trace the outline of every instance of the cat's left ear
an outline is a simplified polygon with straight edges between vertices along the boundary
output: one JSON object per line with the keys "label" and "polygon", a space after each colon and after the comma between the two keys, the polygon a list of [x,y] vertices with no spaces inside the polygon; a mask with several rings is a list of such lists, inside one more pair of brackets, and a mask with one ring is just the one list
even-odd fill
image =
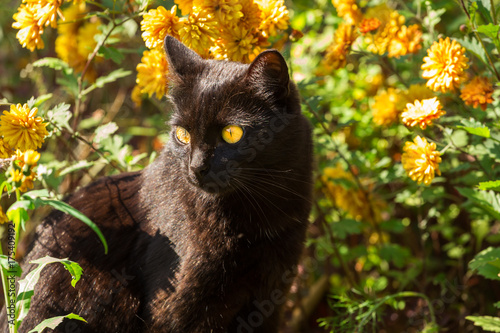
{"label": "cat's left ear", "polygon": [[282,99],[288,97],[289,83],[289,78],[288,67],[284,58],[277,50],[266,50],[259,54],[250,65],[246,76],[258,84],[261,84],[268,89],[272,89],[277,99]]}
{"label": "cat's left ear", "polygon": [[169,35],[167,35],[164,41],[164,46],[167,58],[169,65],[169,71],[181,77],[183,77],[191,73],[196,73],[199,69],[202,64],[203,60],[198,54],[186,46],[181,42],[175,38]]}

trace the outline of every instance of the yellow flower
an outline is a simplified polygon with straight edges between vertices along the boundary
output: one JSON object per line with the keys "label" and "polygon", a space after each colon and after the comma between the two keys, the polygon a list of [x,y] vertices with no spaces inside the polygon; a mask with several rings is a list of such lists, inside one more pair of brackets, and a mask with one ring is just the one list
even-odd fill
{"label": "yellow flower", "polygon": [[156,9],[152,9],[145,14],[141,23],[142,37],[145,43],[148,48],[163,47],[163,42],[167,34],[177,38],[179,38],[178,30],[182,27],[176,14],[177,10],[177,6],[174,5],[169,12],[162,6],[160,6]]}
{"label": "yellow flower", "polygon": [[43,26],[38,24],[38,19],[36,15],[36,11],[37,11],[39,7],[22,5],[19,8],[17,13],[12,16],[15,21],[12,25],[12,27],[19,30],[16,35],[16,37],[19,41],[22,46],[34,52],[35,48],[41,49],[44,47],[44,43],[41,37],[43,33]]}
{"label": "yellow flower", "polygon": [[140,107],[142,104],[142,95],[141,88],[137,85],[135,85],[131,93],[131,99],[137,107]]}
{"label": "yellow flower", "polygon": [[207,56],[210,48],[214,45],[214,41],[217,39],[219,30],[218,24],[211,15],[204,11],[199,12],[193,12],[187,17],[179,19],[183,26],[179,32],[181,40],[186,46],[194,50],[203,56]]}
{"label": "yellow flower", "polygon": [[21,192],[25,192],[29,189],[32,189],[34,186],[33,182],[36,176],[36,173],[32,172],[29,176],[25,176],[22,170],[14,168],[10,168],[10,176],[8,180],[9,182],[13,183],[14,187],[19,189]]}
{"label": "yellow flower", "polygon": [[468,59],[465,55],[465,48],[454,40],[450,42],[448,36],[445,40],[441,39],[438,42],[434,42],[432,46],[427,50],[428,56],[424,58],[424,63],[421,67],[423,71],[422,77],[428,80],[426,85],[434,91],[440,91],[445,92],[450,90],[453,91],[466,79],[466,75],[465,71],[468,67]]}
{"label": "yellow flower", "polygon": [[373,31],[379,28],[381,24],[381,22],[379,19],[375,18],[369,18],[367,19],[363,19],[359,25],[358,30],[363,34]]}
{"label": "yellow flower", "polygon": [[40,158],[40,154],[33,150],[28,150],[24,151],[18,150],[16,152],[16,156],[10,169],[9,174],[10,174],[9,181],[13,183],[15,187],[19,188],[22,193],[34,187],[33,182],[37,175],[34,169],[37,165],[37,163]]}
{"label": "yellow flower", "polygon": [[356,220],[372,222],[372,223],[380,221],[381,217],[381,211],[385,205],[383,201],[374,197],[372,193],[365,194],[362,190],[355,188],[349,188],[343,185],[347,182],[353,184],[355,182],[352,174],[344,170],[339,164],[334,167],[328,167],[323,170],[322,180],[326,187],[324,190],[328,198],[340,209]]}
{"label": "yellow flower", "polygon": [[242,8],[242,3],[238,0],[194,0],[193,4],[194,8],[198,11],[205,11],[215,18],[219,24],[227,26],[232,26],[238,24],[239,19],[243,17]]}
{"label": "yellow flower", "polygon": [[426,139],[419,136],[417,136],[413,142],[406,142],[403,149],[404,153],[402,155],[402,164],[408,175],[412,180],[417,182],[421,185],[422,181],[425,185],[429,185],[435,177],[435,174],[441,175],[439,168],[439,164],[441,161],[440,153],[436,149],[435,143],[428,143]]}
{"label": "yellow flower", "polygon": [[[60,22],[57,27],[58,31],[58,35],[55,41],[55,50],[59,58],[67,63],[77,72],[82,72],[87,62],[88,57],[93,51],[97,43],[95,40],[95,35],[100,34],[99,26],[101,25],[100,21],[88,22],[81,23],[80,20],[84,17],[86,12],[84,4],[80,5],[73,5],[63,10],[64,22]],[[85,73],[85,78],[92,83],[95,80],[96,74],[92,63]],[[100,56],[96,60],[100,60]]]}
{"label": "yellow flower", "polygon": [[399,96],[399,100],[398,109],[403,110],[408,103],[413,103],[417,100],[429,99],[434,97],[434,92],[428,88],[425,84],[413,84],[405,91]]}
{"label": "yellow flower", "polygon": [[40,154],[36,151],[31,149],[24,151],[22,151],[18,149],[16,152],[16,156],[15,160],[19,161],[19,165],[22,169],[25,165],[31,168],[33,168],[37,166],[37,162],[38,162],[40,158]]}
{"label": "yellow flower", "polygon": [[332,0],[332,4],[336,9],[337,15],[343,19],[345,23],[351,25],[355,25],[361,21],[362,15],[361,11],[356,3],[356,0]]}
{"label": "yellow flower", "polygon": [[284,3],[284,0],[254,0],[258,4],[261,11],[261,23],[259,29],[262,33],[264,37],[276,36],[279,30],[287,30],[289,23],[289,13],[287,8]]}
{"label": "yellow flower", "polygon": [[394,39],[391,40],[388,49],[388,56],[398,58],[402,56],[406,55],[410,53],[417,53],[421,48],[422,32],[417,24],[408,27],[403,25],[397,33]]}
{"label": "yellow flower", "polygon": [[461,93],[460,97],[467,105],[471,105],[475,108],[479,105],[484,112],[488,104],[493,102],[492,96],[494,89],[492,85],[487,78],[483,77],[475,77],[461,89]]}
{"label": "yellow flower", "polygon": [[261,22],[261,11],[258,5],[252,0],[241,0],[242,7],[241,11],[243,15],[238,22],[238,26],[250,30],[259,27]]}
{"label": "yellow flower", "polygon": [[380,126],[386,126],[391,124],[397,121],[399,112],[398,108],[397,108],[399,96],[399,91],[393,88],[389,88],[388,90],[379,94],[373,98],[376,100],[372,106],[373,119],[374,123]]}
{"label": "yellow flower", "polygon": [[37,10],[35,11],[39,26],[46,26],[51,25],[54,29],[57,25],[57,19],[59,8],[62,4],[62,0],[24,0],[23,2],[29,6],[33,6]]}
{"label": "yellow flower", "polygon": [[27,104],[10,105],[10,111],[4,111],[2,116],[0,116],[0,133],[9,146],[23,150],[34,149],[40,148],[45,138],[48,134],[46,127],[47,123],[44,123],[42,117],[36,117],[38,110],[36,107],[30,110]]}
{"label": "yellow flower", "polygon": [[386,4],[383,4],[369,9],[366,14],[366,18],[376,18],[382,23],[375,33],[367,33],[365,36],[365,42],[367,45],[367,50],[370,52],[381,55],[387,52],[389,45],[396,36],[405,22],[405,18],[397,12],[388,7]]}
{"label": "yellow flower", "polygon": [[[259,54],[261,50],[258,44],[259,41],[257,36],[253,34],[250,30],[237,26],[230,29],[222,31],[221,36],[217,42],[224,51],[223,58],[244,63],[249,63]],[[214,51],[217,56],[216,58],[220,58],[221,52]]]}
{"label": "yellow flower", "polygon": [[8,223],[9,221],[8,217],[6,215],[3,210],[1,206],[0,207],[0,224]]}
{"label": "yellow flower", "polygon": [[163,50],[159,49],[152,49],[154,50],[144,51],[141,61],[137,66],[137,77],[136,82],[140,89],[140,93],[147,93],[151,98],[154,93],[159,100],[166,94],[167,84],[167,80],[166,76],[168,71],[168,64]]}
{"label": "yellow flower", "polygon": [[408,103],[405,110],[401,115],[402,121],[406,126],[413,127],[419,125],[421,129],[425,129],[427,126],[432,124],[432,120],[436,119],[447,113],[441,109],[442,107],[437,97],[429,99],[425,99],[421,101],[417,100],[413,103]]}
{"label": "yellow flower", "polygon": [[181,11],[182,16],[183,15],[187,15],[191,13],[193,8],[193,0],[174,0],[174,1],[178,6]]}
{"label": "yellow flower", "polygon": [[86,61],[89,55],[93,53],[94,50],[97,45],[97,42],[94,37],[102,32],[98,29],[102,24],[98,21],[94,22],[85,22],[82,27],[78,28],[77,43],[77,51],[80,56]]}
{"label": "yellow flower", "polygon": [[14,153],[14,152],[10,146],[5,142],[3,138],[0,138],[0,158],[4,159],[7,158],[11,157]]}
{"label": "yellow flower", "polygon": [[326,52],[325,57],[322,63],[329,70],[342,68],[345,67],[348,54],[352,45],[357,38],[357,34],[355,30],[354,26],[346,24],[341,24],[335,32],[334,39],[335,40],[331,43]]}

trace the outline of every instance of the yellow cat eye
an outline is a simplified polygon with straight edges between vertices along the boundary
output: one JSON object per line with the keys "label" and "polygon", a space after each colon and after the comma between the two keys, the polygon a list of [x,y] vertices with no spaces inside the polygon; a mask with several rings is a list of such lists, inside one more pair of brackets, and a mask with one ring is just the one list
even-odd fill
{"label": "yellow cat eye", "polygon": [[222,131],[222,138],[228,143],[232,144],[236,143],[241,140],[241,139],[243,135],[243,128],[239,126],[235,125],[229,125],[225,127],[224,127]]}
{"label": "yellow cat eye", "polygon": [[177,126],[175,131],[177,139],[182,143],[185,144],[189,144],[190,142],[190,135],[188,131],[184,128],[180,126]]}

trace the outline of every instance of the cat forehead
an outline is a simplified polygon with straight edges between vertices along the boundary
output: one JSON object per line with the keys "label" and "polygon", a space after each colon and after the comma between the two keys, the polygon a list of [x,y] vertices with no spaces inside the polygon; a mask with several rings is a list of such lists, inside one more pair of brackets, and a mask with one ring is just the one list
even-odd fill
{"label": "cat forehead", "polygon": [[244,79],[248,65],[239,64],[220,61],[207,61],[208,66],[195,75],[188,78],[180,82],[173,86],[170,92],[170,97],[176,108],[174,119],[182,123],[194,123],[198,124],[203,123],[247,123],[251,121],[251,116],[245,111],[251,108],[251,89],[245,84]]}

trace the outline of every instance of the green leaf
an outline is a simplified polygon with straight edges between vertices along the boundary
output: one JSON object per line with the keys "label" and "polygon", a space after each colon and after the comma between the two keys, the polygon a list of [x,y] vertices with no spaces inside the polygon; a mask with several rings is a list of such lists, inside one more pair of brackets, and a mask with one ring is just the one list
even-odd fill
{"label": "green leaf", "polygon": [[477,27],[477,30],[478,32],[483,34],[492,39],[496,39],[500,30],[500,26],[491,24],[490,22],[488,25],[481,25]]}
{"label": "green leaf", "polygon": [[99,126],[95,131],[95,136],[93,140],[94,143],[98,144],[103,140],[108,138],[118,130],[118,126],[117,124],[113,122],[112,122],[107,123],[107,124]]}
{"label": "green leaf", "polygon": [[333,232],[337,237],[341,239],[345,239],[347,235],[355,234],[359,234],[361,233],[361,229],[362,223],[353,219],[344,219],[337,222],[333,222],[331,225]]}
{"label": "green leaf", "polygon": [[393,262],[396,267],[400,268],[404,267],[407,263],[411,255],[409,250],[397,244],[384,244],[380,249],[380,257],[386,261]]}
{"label": "green leaf", "polygon": [[122,52],[121,52],[117,49],[113,47],[107,46],[102,46],[99,51],[99,55],[103,56],[106,59],[110,59],[117,64],[121,64],[125,57]]}
{"label": "green leaf", "polygon": [[85,160],[81,160],[74,164],[61,170],[61,171],[59,174],[60,177],[62,177],[68,174],[79,170],[84,169],[91,167],[95,164],[94,162]]}
{"label": "green leaf", "polygon": [[472,119],[466,120],[468,119],[464,119],[460,122],[465,125],[463,126],[457,126],[457,128],[463,129],[469,133],[475,135],[488,138],[490,137],[490,132],[489,128],[477,121],[471,118]]}
{"label": "green leaf", "polygon": [[46,101],[52,98],[53,94],[49,93],[50,94],[45,94],[38,97],[36,99],[33,97],[29,100],[27,102],[28,105],[31,110],[34,107],[38,107]]}
{"label": "green leaf", "polygon": [[7,216],[9,217],[9,211],[25,210],[25,212],[29,209],[34,209],[44,205],[48,205],[54,208],[70,215],[80,220],[89,226],[99,237],[105,249],[105,255],[108,251],[108,246],[104,236],[97,225],[86,216],[78,210],[65,202],[48,197],[48,191],[44,189],[41,190],[31,191],[25,194],[20,198],[24,199],[16,202],[11,206],[7,212]]}
{"label": "green leaf", "polygon": [[[59,259],[48,256],[45,257],[32,261],[29,263],[38,264],[38,266],[27,274],[25,278],[19,281],[19,289],[17,297],[16,307],[18,315],[16,326],[19,326],[28,314],[31,305],[31,301],[35,287],[40,277],[40,275],[45,266],[52,263],[62,263],[72,276],[72,285],[73,285],[80,279],[82,270],[77,263],[66,259]],[[73,283],[73,279],[77,281]]]}
{"label": "green leaf", "polygon": [[71,125],[70,127],[69,122],[72,117],[72,113],[69,111],[71,106],[65,103],[61,103],[53,108],[47,112],[47,120],[60,128],[64,128],[72,132]]}
{"label": "green leaf", "polygon": [[86,322],[87,321],[83,318],[75,314],[71,313],[70,314],[63,316],[51,317],[53,318],[46,319],[39,324],[33,329],[28,332],[29,333],[34,333],[43,332],[44,329],[48,328],[53,330],[54,329],[60,324],[62,323],[64,319],[73,319],[82,321]]}
{"label": "green leaf", "polygon": [[469,199],[468,202],[482,209],[495,219],[500,220],[500,194],[496,194],[492,191],[483,191],[475,190],[468,188],[460,188],[456,188],[460,194]]}
{"label": "green leaf", "polygon": [[484,330],[492,332],[500,332],[500,318],[488,316],[467,316],[466,319],[474,322],[474,325],[480,327]]}
{"label": "green leaf", "polygon": [[56,83],[62,86],[74,97],[78,97],[79,89],[78,78],[74,74],[72,71],[63,71],[63,76],[56,79]]}
{"label": "green leaf", "polygon": [[475,39],[471,38],[472,39],[466,38],[462,39],[458,38],[452,38],[458,42],[464,47],[471,53],[473,54],[486,65],[489,66],[484,49],[479,42]]}
{"label": "green leaf", "polygon": [[20,277],[22,273],[22,270],[18,262],[15,260],[6,255],[0,255],[0,265],[4,271],[5,272],[10,274],[14,274],[15,276]]}
{"label": "green leaf", "polygon": [[58,210],[68,214],[82,221],[94,231],[98,236],[104,246],[105,254],[109,253],[108,252],[108,246],[105,238],[98,226],[93,222],[85,215],[78,210],[73,207],[65,202],[58,200],[46,198],[37,198],[36,203],[37,207],[41,205],[48,205]]}
{"label": "green leaf", "polygon": [[500,192],[500,180],[495,180],[497,181],[493,181],[481,182],[479,183],[478,188],[481,190],[491,190],[495,191]]}
{"label": "green leaf", "polygon": [[38,60],[33,63],[32,65],[36,67],[48,67],[57,70],[63,70],[72,72],[73,71],[71,67],[65,62],[62,60],[58,58],[49,57],[45,57],[43,58]]}
{"label": "green leaf", "polygon": [[486,278],[494,280],[500,280],[500,278],[498,275],[500,272],[500,248],[489,247],[476,255],[473,260],[469,261],[469,269],[473,270],[477,270],[478,273]]}
{"label": "green leaf", "polygon": [[122,68],[116,70],[105,76],[104,76],[97,78],[95,82],[90,86],[83,91],[82,91],[81,95],[84,96],[91,92],[92,91],[97,88],[102,88],[105,84],[114,82],[120,78],[130,75],[132,72],[127,70],[121,69]]}
{"label": "green leaf", "polygon": [[35,208],[35,206],[32,201],[28,200],[19,200],[10,206],[6,213],[9,220],[16,224],[20,223],[23,230],[25,230],[25,224],[29,219],[28,210],[31,210]]}

